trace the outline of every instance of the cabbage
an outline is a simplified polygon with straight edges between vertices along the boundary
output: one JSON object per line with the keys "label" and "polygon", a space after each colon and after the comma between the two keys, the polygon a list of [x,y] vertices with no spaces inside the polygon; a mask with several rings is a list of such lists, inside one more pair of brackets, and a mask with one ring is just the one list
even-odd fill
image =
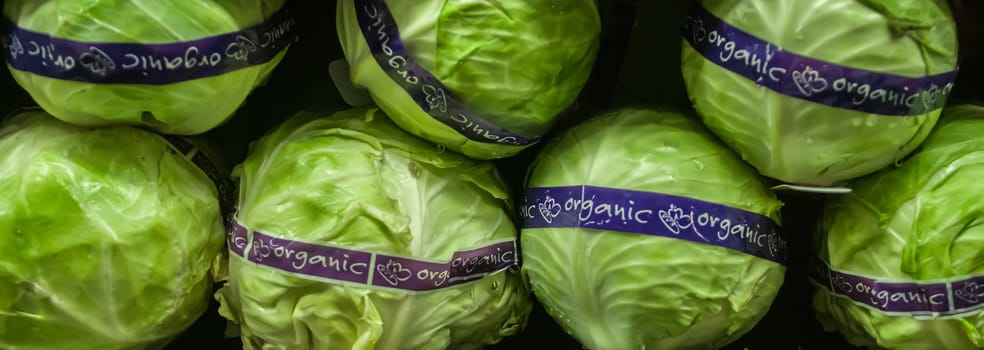
{"label": "cabbage", "polygon": [[[956,28],[945,0],[913,0],[891,1],[861,0],[797,1],[723,0],[719,1],[697,1],[686,23],[682,63],[684,79],[692,102],[707,127],[764,175],[790,183],[827,186],[876,171],[901,159],[919,145],[937,121],[941,107],[952,86],[957,59]],[[739,41],[741,34],[715,25],[710,16],[716,17],[746,33],[772,44]],[[710,14],[699,16],[701,4]],[[694,49],[695,42],[704,54]],[[737,70],[724,69],[725,64]]]}
{"label": "cabbage", "polygon": [[[286,46],[258,48],[254,45],[266,43],[266,33],[281,35],[280,41],[289,41],[289,20],[280,19],[274,31],[247,32],[235,38],[215,39],[173,48],[159,45],[194,41],[235,32],[263,23],[280,11],[286,0],[211,0],[195,1],[173,0],[138,1],[82,0],[7,0],[3,6],[4,15],[22,29],[80,43],[72,47],[62,46],[40,52],[25,33],[6,38],[8,63],[12,76],[46,110],[59,119],[83,126],[114,125],[141,125],[172,134],[200,134],[221,124],[235,112],[254,88],[263,82],[286,53]],[[38,68],[42,63],[60,76],[41,75],[24,68],[33,63]],[[159,44],[151,48],[130,46],[114,55],[108,46],[126,44]],[[237,69],[209,77],[196,73],[236,65]],[[250,48],[272,55],[267,62],[257,56],[257,51],[249,52]],[[87,43],[101,43],[92,48]]]}
{"label": "cabbage", "polygon": [[[467,283],[457,269],[421,268],[421,263],[385,255],[461,265],[461,252],[479,247],[511,245],[511,257],[495,260],[515,262],[516,228],[510,215],[511,204],[499,175],[491,163],[474,161],[442,150],[397,128],[377,109],[351,109],[325,118],[304,111],[253,144],[247,159],[233,171],[240,184],[237,223],[229,235],[231,258],[228,263],[228,281],[216,295],[223,315],[238,324],[245,349],[476,349],[522,330],[532,306],[529,291],[517,268],[511,264]],[[488,262],[468,258],[469,271],[480,271]]]}
{"label": "cabbage", "polygon": [[478,159],[502,158],[515,155],[541,137],[564,110],[571,106],[587,80],[599,46],[600,20],[595,0],[503,0],[497,1],[451,0],[388,1],[384,0],[340,0],[338,4],[337,19],[338,33],[355,85],[367,88],[377,105],[402,128],[413,134]]}
{"label": "cabbage", "polygon": [[[984,106],[962,105],[947,106],[937,127],[921,147],[899,167],[884,170],[851,182],[853,193],[829,200],[815,244],[819,257],[835,271],[833,285],[829,276],[821,274],[814,280],[828,288],[817,288],[812,301],[817,317],[828,331],[837,330],[854,345],[890,349],[945,349],[952,350],[984,348],[984,317],[978,284],[984,285],[984,252],[979,244],[984,244],[984,203],[980,198],[984,190],[984,132]],[[943,297],[952,299],[955,307],[970,307],[966,312],[951,312]],[[928,298],[942,303],[935,316],[929,312]],[[942,282],[950,282],[953,294],[947,294]],[[843,278],[841,272],[869,279]],[[907,306],[914,307],[919,313],[903,312]],[[908,285],[920,283],[924,293]],[[866,287],[874,287],[873,291],[859,292]],[[825,270],[825,264],[820,262],[818,271]],[[911,291],[922,298],[912,298]],[[900,287],[885,283],[906,284]]]}
{"label": "cabbage", "polygon": [[0,126],[0,240],[0,348],[8,350],[35,349],[70,350],[159,349],[193,323],[207,308],[212,287],[209,271],[223,245],[223,225],[217,189],[207,175],[161,137],[140,129],[125,127],[90,129],[68,125],[35,108],[17,114]]}
{"label": "cabbage", "polygon": [[[751,169],[696,122],[673,110],[626,108],[587,121],[558,136],[538,155],[527,179],[527,196],[522,209],[525,220],[521,238],[525,271],[534,292],[549,314],[569,333],[590,349],[718,349],[746,334],[767,312],[784,280],[784,241],[775,233],[781,204]],[[647,222],[641,231],[633,231],[632,221]],[[723,246],[731,244],[736,248],[745,248],[756,256]],[[745,245],[747,239],[761,245]]]}

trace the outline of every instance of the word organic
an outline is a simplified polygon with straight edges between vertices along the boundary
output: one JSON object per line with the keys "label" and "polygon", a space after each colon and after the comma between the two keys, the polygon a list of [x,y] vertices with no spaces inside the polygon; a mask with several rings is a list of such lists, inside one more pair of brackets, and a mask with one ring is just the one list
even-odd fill
{"label": "word organic", "polygon": [[455,252],[449,261],[443,262],[425,260],[381,253],[348,249],[326,244],[318,244],[275,237],[258,231],[251,231],[235,221],[227,235],[229,248],[233,255],[260,266],[271,268],[303,278],[333,283],[347,283],[380,288],[397,289],[407,291],[426,291],[449,287],[473,281],[487,275],[502,271],[519,265],[515,240],[507,240],[464,251]]}
{"label": "word organic", "polygon": [[722,205],[684,197],[655,193],[589,186],[531,188],[527,190],[521,214],[524,220],[524,228],[589,228],[668,237],[721,246],[782,263],[786,254],[786,243],[779,233],[779,227],[770,219],[762,215]]}

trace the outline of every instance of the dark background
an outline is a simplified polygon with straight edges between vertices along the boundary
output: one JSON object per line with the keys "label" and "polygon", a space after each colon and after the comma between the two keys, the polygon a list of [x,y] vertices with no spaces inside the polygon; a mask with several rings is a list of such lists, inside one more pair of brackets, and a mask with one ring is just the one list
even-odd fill
{"label": "dark background", "polygon": [[[621,105],[641,103],[689,106],[679,69],[679,28],[687,7],[687,1],[602,0],[604,26],[602,46],[592,76],[575,109],[559,122],[553,133],[563,130],[592,115]],[[328,73],[328,63],[343,57],[335,34],[333,10],[326,12],[322,0],[294,0],[301,38],[291,49],[266,86],[257,89],[237,115],[228,123],[208,134],[225,152],[230,161],[237,163],[245,154],[248,144],[300,108],[330,112],[344,107],[344,103],[331,83]],[[810,306],[811,287],[806,278],[806,262],[811,253],[807,237],[814,224],[822,197],[783,193],[781,199],[786,203],[783,219],[788,235],[791,258],[785,283],[771,310],[754,330],[725,349],[851,349],[839,335],[824,332],[815,321]],[[954,5],[960,31],[962,64],[960,76],[953,97],[984,100],[984,94],[976,86],[984,74],[984,2],[973,0]],[[532,344],[547,344],[556,349],[580,349],[580,345],[558,327],[538,304],[524,332],[489,349],[516,349],[535,348]],[[218,315],[214,301],[212,307],[187,333],[174,340],[169,349],[241,349],[240,340],[223,338],[226,322]],[[512,158],[496,162],[505,178],[516,188],[521,188],[527,164],[541,147],[542,143]],[[6,69],[0,75],[0,103],[8,110],[33,104],[29,96],[12,81]]]}

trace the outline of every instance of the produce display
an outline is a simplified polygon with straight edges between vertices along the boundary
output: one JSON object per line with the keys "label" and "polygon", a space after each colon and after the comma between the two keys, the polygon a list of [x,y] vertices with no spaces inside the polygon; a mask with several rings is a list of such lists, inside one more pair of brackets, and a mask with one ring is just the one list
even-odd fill
{"label": "produce display", "polygon": [[0,42],[6,67],[0,73],[0,218],[0,350],[407,350],[510,349],[671,350],[984,350],[984,202],[984,2],[960,0],[691,0],[664,2],[629,0],[156,0],[1,0]]}

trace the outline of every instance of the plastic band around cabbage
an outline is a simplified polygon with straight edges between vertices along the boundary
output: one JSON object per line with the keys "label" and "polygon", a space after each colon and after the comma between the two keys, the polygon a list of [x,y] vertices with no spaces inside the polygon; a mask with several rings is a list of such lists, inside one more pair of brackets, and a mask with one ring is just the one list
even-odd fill
{"label": "plastic band around cabbage", "polygon": [[528,138],[513,133],[482,118],[472,111],[449,90],[431,73],[414,61],[404,48],[398,27],[384,0],[354,0],[357,19],[363,35],[374,58],[382,70],[412,98],[430,116],[451,128],[463,136],[476,142],[522,146],[539,142],[540,136]]}
{"label": "plastic band around cabbage", "polygon": [[14,69],[56,79],[105,84],[129,84],[162,85],[215,76],[267,63],[288,47],[295,37],[295,19],[285,5],[263,23],[238,31],[190,41],[160,44],[83,42],[53,37],[49,35],[20,28],[8,18],[3,18],[3,43],[8,64]]}
{"label": "plastic band around cabbage", "polygon": [[256,265],[273,269],[300,278],[330,283],[352,285],[369,288],[393,290],[408,292],[423,292],[456,286],[475,281],[485,276],[519,266],[516,241],[512,239],[499,241],[464,251],[455,252],[449,261],[424,260],[397,255],[348,249],[337,246],[304,242],[274,237],[270,234],[248,229],[234,220],[229,226],[227,237],[228,245],[232,255]]}
{"label": "plastic band around cabbage", "polygon": [[216,165],[208,155],[195,145],[179,137],[170,135],[158,134],[168,143],[170,147],[182,155],[191,162],[203,172],[215,186],[218,193],[222,213],[224,218],[232,213],[233,202],[234,198],[229,183]]}
{"label": "plastic band around cabbage", "polygon": [[787,262],[787,244],[781,233],[780,228],[772,219],[756,213],[690,198],[650,192],[646,192],[590,186],[536,187],[528,189],[522,207],[523,229],[548,228],[590,228],[665,237],[724,247],[782,264]]}
{"label": "plastic band around cabbage", "polygon": [[759,85],[785,95],[835,107],[888,116],[905,116],[920,115],[943,107],[948,96],[953,88],[957,74],[956,70],[942,74],[920,77],[908,77],[847,67],[785,51],[780,47],[741,30],[716,17],[701,6],[700,1],[694,1],[684,24],[684,39],[697,51],[708,60]]}
{"label": "plastic band around cabbage", "polygon": [[890,315],[908,316],[920,319],[933,319],[957,317],[981,310],[984,306],[984,275],[969,276],[957,279],[929,281],[910,281],[881,279],[833,269],[824,261],[815,258],[811,268],[811,281],[835,295],[849,300],[858,305]]}

